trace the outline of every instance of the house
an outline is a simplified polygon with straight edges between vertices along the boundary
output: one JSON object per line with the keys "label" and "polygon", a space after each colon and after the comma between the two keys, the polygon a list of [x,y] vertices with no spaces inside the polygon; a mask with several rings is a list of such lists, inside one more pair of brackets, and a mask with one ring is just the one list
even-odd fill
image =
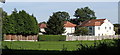
{"label": "house", "polygon": [[74,33],[75,31],[76,24],[74,24],[68,21],[64,21],[64,23],[65,33],[61,34],[64,35],[68,35]]}
{"label": "house", "polygon": [[47,27],[45,23],[41,23],[40,25],[39,23],[39,27],[41,32],[45,32],[45,29],[43,29]]}
{"label": "house", "polygon": [[89,31],[88,34],[89,35],[100,36],[111,35],[115,35],[114,26],[113,25],[109,20],[105,19],[91,19],[93,20],[88,20],[81,23],[79,26],[83,27],[87,27]]}
{"label": "house", "polygon": [[[75,27],[76,25],[68,21],[64,21],[64,23],[65,33],[61,34],[64,35],[66,35],[71,34],[75,32]],[[43,24],[39,24],[39,27],[41,32],[45,32],[45,28],[47,28],[46,25],[47,24],[41,23]]]}

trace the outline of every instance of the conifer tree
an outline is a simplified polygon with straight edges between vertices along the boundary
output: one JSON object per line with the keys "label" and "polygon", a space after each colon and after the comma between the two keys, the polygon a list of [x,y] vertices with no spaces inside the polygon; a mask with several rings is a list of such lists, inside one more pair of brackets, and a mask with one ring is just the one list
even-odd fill
{"label": "conifer tree", "polygon": [[57,13],[53,13],[52,17],[51,15],[47,23],[47,28],[45,30],[47,34],[57,35],[60,34],[64,33],[64,29],[65,31],[64,27],[64,23],[63,19],[60,14],[56,12]]}
{"label": "conifer tree", "polygon": [[39,30],[38,24],[36,18],[32,15],[27,14],[29,13],[25,13],[27,12],[23,10],[18,12],[17,11],[15,8],[11,15],[8,16],[8,15],[2,18],[3,22],[3,28],[2,26],[3,31],[2,29],[4,35],[5,34],[15,34],[28,35],[34,35],[38,34]]}

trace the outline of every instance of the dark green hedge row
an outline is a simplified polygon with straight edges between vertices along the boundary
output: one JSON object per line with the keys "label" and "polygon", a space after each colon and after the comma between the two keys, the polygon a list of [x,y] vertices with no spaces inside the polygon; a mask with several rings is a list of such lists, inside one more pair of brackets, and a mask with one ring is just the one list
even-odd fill
{"label": "dark green hedge row", "polygon": [[66,36],[64,35],[39,35],[38,37],[38,41],[65,41],[66,40]]}

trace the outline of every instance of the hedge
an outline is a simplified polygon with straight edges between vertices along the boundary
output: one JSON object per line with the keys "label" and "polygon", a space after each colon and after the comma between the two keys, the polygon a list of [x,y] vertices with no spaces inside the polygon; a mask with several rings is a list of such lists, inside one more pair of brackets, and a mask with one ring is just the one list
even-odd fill
{"label": "hedge", "polygon": [[65,41],[66,40],[66,36],[64,35],[39,35],[38,37],[38,41]]}

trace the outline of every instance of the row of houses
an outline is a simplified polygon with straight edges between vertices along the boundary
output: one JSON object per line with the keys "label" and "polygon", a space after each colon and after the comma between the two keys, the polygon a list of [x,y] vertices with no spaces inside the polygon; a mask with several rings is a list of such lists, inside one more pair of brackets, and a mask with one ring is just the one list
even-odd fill
{"label": "row of houses", "polygon": [[[92,36],[90,35],[95,36],[104,36],[111,35],[115,35],[114,26],[108,19],[91,19],[93,20],[88,20],[83,22],[78,25],[78,26],[83,27],[87,27],[89,31],[88,30],[88,35]],[[64,21],[65,34],[64,32],[62,35],[66,35],[71,34],[75,32],[75,28],[77,25],[72,23],[68,21]],[[47,28],[45,23],[41,23],[40,25],[39,23],[39,27],[41,32],[45,32],[45,28]]]}

